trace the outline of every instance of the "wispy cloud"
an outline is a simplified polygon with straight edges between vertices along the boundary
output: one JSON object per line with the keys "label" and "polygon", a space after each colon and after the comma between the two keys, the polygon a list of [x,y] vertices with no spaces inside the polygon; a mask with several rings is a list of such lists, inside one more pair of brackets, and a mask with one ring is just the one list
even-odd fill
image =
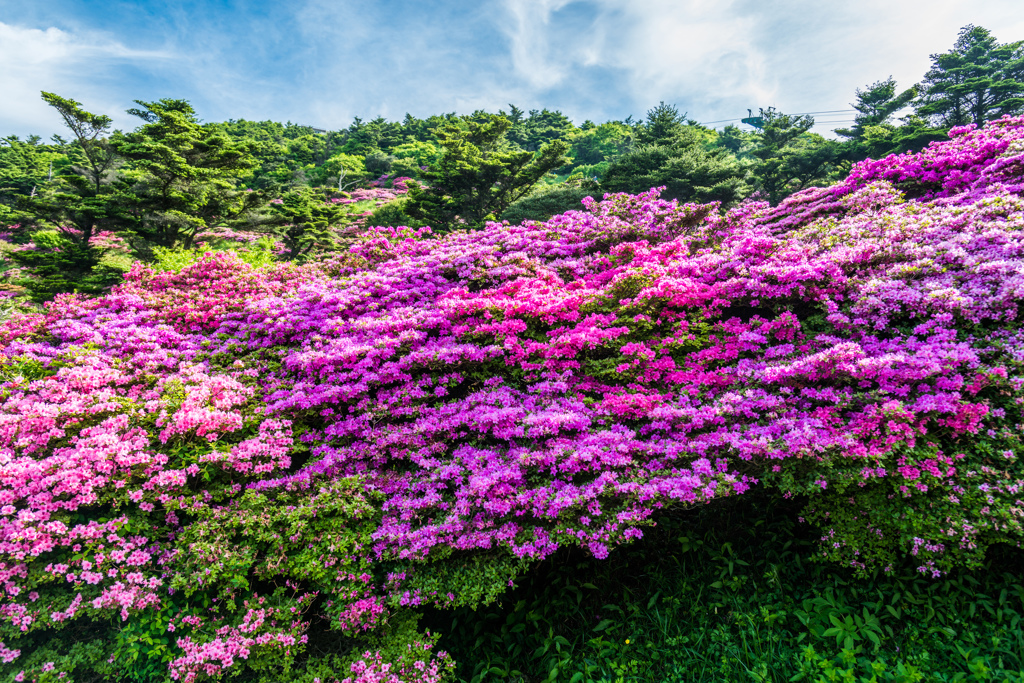
{"label": "wispy cloud", "polygon": [[[586,27],[575,26],[572,33],[565,33],[560,21],[552,26],[552,14],[570,4],[573,0],[505,0],[509,20],[505,23],[505,30],[509,38],[511,61],[516,73],[522,81],[535,88],[546,89],[559,85],[580,59],[565,60],[566,50],[556,49],[572,41],[574,36],[586,33]],[[558,40],[552,40],[556,31],[563,32]]]}
{"label": "wispy cloud", "polygon": [[[576,121],[639,116],[663,99],[702,122],[741,117],[748,107],[774,106],[787,113],[847,109],[856,88],[892,74],[904,88],[921,79],[929,65],[929,54],[950,49],[959,28],[969,22],[992,29],[1001,43],[1024,38],[1024,16],[1015,8],[1019,0],[934,0],[923,13],[918,3],[881,0],[844,3],[809,0],[510,0],[470,3],[459,0],[248,0],[244,3],[215,0],[0,0],[0,125],[0,133],[58,132],[60,122],[39,99],[38,90],[51,90],[82,101],[88,109],[114,116],[118,125],[135,126],[122,113],[134,99],[189,98],[206,121],[236,118],[289,120],[335,128],[348,125],[354,116],[400,118],[407,112],[420,116],[451,111],[496,110],[513,103],[521,107],[560,109]],[[822,133],[843,123],[850,113],[820,116]]]}
{"label": "wispy cloud", "polygon": [[569,92],[582,97],[590,88],[601,88],[601,96],[642,112],[660,100],[672,101],[695,116],[722,100],[755,101],[770,93],[774,84],[766,81],[763,67],[765,58],[755,44],[755,21],[751,18],[739,16],[732,2],[710,2],[706,0],[651,0],[641,3],[624,0],[504,0],[509,20],[505,29],[516,74],[520,82],[537,90]]}
{"label": "wispy cloud", "polygon": [[295,71],[305,93],[317,93],[309,100],[310,117],[325,126],[346,126],[354,116],[401,118],[407,112],[420,116],[451,111],[463,112],[506,105],[508,94],[517,92],[517,85],[511,82],[507,56],[500,48],[500,36],[483,6],[438,2],[411,5],[403,2],[355,0],[310,0],[296,14],[297,41],[309,47],[303,69]]}
{"label": "wispy cloud", "polygon": [[[0,92],[4,92],[4,103],[0,113],[0,125],[4,132],[26,130],[56,130],[60,118],[40,99],[40,91],[52,91],[87,103],[87,108],[100,112],[115,114],[124,108],[106,81],[124,67],[142,62],[169,62],[175,56],[162,51],[132,49],[112,38],[94,33],[78,35],[53,27],[44,30],[8,24],[0,22]],[[127,116],[118,121],[127,123]]]}

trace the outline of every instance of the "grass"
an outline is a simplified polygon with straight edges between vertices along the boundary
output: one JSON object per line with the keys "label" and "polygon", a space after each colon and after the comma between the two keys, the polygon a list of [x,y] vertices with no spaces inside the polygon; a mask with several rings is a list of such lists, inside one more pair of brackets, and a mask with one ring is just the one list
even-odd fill
{"label": "grass", "polygon": [[727,505],[665,515],[645,538],[601,561],[577,551],[563,551],[538,566],[499,602],[483,608],[430,612],[423,624],[443,634],[441,645],[459,661],[458,679],[474,683],[493,680],[586,682],[681,681],[840,681],[860,682],[891,681],[1024,681],[1024,591],[1021,574],[1024,556],[1019,550],[997,549],[983,571],[930,579],[918,574],[909,566],[861,580],[840,567],[816,561],[814,531],[795,522],[798,507],[778,505],[746,495]]}

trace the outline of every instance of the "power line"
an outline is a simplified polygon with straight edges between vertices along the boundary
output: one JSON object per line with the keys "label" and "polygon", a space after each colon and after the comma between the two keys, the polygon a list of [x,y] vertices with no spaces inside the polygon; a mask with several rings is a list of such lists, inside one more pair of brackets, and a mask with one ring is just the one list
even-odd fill
{"label": "power line", "polygon": [[[793,114],[794,116],[820,114],[841,114],[852,113],[856,111],[855,109],[844,109],[842,110],[828,110],[809,112],[804,112]],[[707,122],[703,122],[699,125],[707,125],[717,123],[722,123],[742,120],[742,118],[733,118],[729,119],[718,120]]]}

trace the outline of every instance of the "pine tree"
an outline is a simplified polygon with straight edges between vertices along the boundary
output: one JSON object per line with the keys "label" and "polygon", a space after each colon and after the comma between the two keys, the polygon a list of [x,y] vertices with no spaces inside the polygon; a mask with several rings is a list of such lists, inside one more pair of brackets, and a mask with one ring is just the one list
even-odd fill
{"label": "pine tree", "polygon": [[408,214],[439,230],[449,230],[460,226],[477,227],[487,220],[495,220],[516,200],[526,195],[546,173],[567,163],[569,159],[565,155],[569,145],[561,140],[550,141],[536,153],[514,149],[505,138],[512,122],[506,117],[489,115],[485,121],[469,121],[448,124],[436,132],[442,151],[440,159],[421,174],[430,184],[429,188],[410,181],[409,200],[405,208]]}
{"label": "pine tree", "polygon": [[662,101],[658,105],[647,112],[646,119],[644,123],[637,132],[637,143],[658,145],[672,142],[681,131],[686,119],[686,114],[680,115],[677,108]]}
{"label": "pine tree", "polygon": [[834,130],[838,135],[856,140],[862,139],[867,128],[889,123],[892,115],[909,104],[917,94],[916,85],[898,94],[895,80],[891,76],[885,80],[876,82],[856,91],[857,102],[850,104],[858,113],[851,129],[840,129]]}
{"label": "pine tree", "polygon": [[776,205],[787,195],[818,183],[827,182],[834,178],[842,167],[842,156],[839,144],[809,132],[815,123],[811,116],[785,115],[770,108],[762,111],[763,127],[756,135],[756,144],[751,153],[757,160],[754,169],[758,189],[764,193],[771,204]]}
{"label": "pine tree", "polygon": [[921,85],[921,96],[917,103],[917,113],[936,124],[949,127],[973,123],[980,126],[985,122],[1002,116],[1020,114],[1024,108],[1024,41],[1002,44],[985,28],[968,25],[961,29],[953,49],[947,53],[931,55],[932,66]]}
{"label": "pine tree", "polygon": [[259,192],[240,190],[237,178],[257,165],[248,142],[233,142],[218,129],[200,124],[191,105],[183,100],[163,99],[156,102],[137,101],[141,108],[128,110],[130,114],[140,117],[145,123],[133,133],[113,137],[114,150],[135,164],[131,189],[136,198],[136,209],[141,219],[136,232],[146,243],[158,246],[191,248],[198,233],[209,227],[226,225],[265,204],[265,197]]}
{"label": "pine tree", "polygon": [[109,116],[90,113],[82,109],[80,103],[44,91],[41,97],[59,113],[73,136],[73,141],[62,145],[69,163],[62,164],[59,171],[17,202],[21,224],[27,230],[58,230],[67,240],[87,250],[95,234],[102,230],[123,231],[130,229],[134,221],[128,211],[125,197],[117,183],[116,169],[122,161],[112,148],[109,138],[112,120]]}
{"label": "pine tree", "polygon": [[280,236],[287,250],[287,258],[291,260],[303,257],[318,249],[329,249],[335,244],[330,228],[342,222],[346,212],[342,205],[330,203],[324,193],[310,188],[300,188],[286,193],[281,199],[272,201],[270,207],[273,218],[274,232]]}
{"label": "pine tree", "polygon": [[[746,182],[747,168],[740,164],[734,154],[724,147],[712,144],[714,133],[696,126],[672,125],[673,117],[666,117],[660,123],[646,129],[650,139],[661,139],[661,144],[640,144],[613,161],[601,181],[602,188],[607,191],[635,193],[644,192],[653,187],[664,186],[663,197],[684,202],[705,202],[718,201],[726,205],[736,202],[749,191]],[[652,128],[661,131],[652,134]]]}

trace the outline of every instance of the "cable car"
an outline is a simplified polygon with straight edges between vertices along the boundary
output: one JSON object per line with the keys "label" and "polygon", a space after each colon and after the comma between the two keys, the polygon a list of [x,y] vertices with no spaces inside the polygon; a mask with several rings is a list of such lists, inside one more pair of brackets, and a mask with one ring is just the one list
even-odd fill
{"label": "cable car", "polygon": [[742,118],[741,121],[743,123],[762,130],[764,121],[763,116],[763,110],[760,110],[761,116],[755,117],[752,115],[752,111],[748,108],[748,118]]}

